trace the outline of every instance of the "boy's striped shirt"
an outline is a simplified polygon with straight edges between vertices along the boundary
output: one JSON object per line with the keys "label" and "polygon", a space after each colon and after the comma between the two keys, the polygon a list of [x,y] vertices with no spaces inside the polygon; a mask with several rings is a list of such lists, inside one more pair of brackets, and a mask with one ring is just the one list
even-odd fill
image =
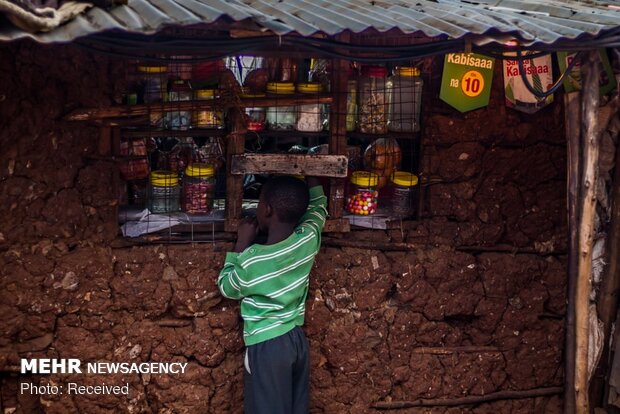
{"label": "boy's striped shirt", "polygon": [[228,253],[218,279],[218,285],[224,297],[241,300],[241,314],[244,321],[244,341],[246,345],[251,345],[277,337],[304,323],[305,305],[308,289],[308,277],[321,243],[321,232],[326,219],[326,198],[320,185],[309,189],[310,197],[308,209],[293,232],[287,239],[272,245],[253,244],[240,253]]}

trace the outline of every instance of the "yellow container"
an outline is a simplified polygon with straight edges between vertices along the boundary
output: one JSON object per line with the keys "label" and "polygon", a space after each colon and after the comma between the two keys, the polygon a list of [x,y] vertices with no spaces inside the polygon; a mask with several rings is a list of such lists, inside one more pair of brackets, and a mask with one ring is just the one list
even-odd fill
{"label": "yellow container", "polygon": [[415,76],[420,76],[420,70],[416,67],[398,67],[395,72],[396,75],[412,77]]}
{"label": "yellow container", "polygon": [[[220,129],[224,128],[223,112],[214,111],[213,109],[203,109],[192,112],[192,123],[197,128],[215,128]],[[195,98],[197,100],[211,100],[217,98],[219,94],[219,91],[215,89],[199,89],[194,92]]]}
{"label": "yellow container", "polygon": [[167,70],[167,66],[138,66],[138,72],[145,73],[158,74],[165,73]]}
{"label": "yellow container", "polygon": [[391,180],[394,184],[405,187],[412,187],[418,184],[418,177],[415,175],[407,172],[401,171],[395,171],[391,176]]}
{"label": "yellow container", "polygon": [[352,173],[350,180],[352,184],[363,187],[376,187],[378,183],[379,178],[377,174],[371,172],[365,171],[357,171]]}
{"label": "yellow container", "polygon": [[345,208],[349,213],[357,215],[370,215],[376,212],[378,204],[378,192],[376,188],[379,178],[377,174],[365,171],[356,171],[351,176],[350,180],[351,184],[349,188],[349,193]]}
{"label": "yellow container", "polygon": [[317,94],[321,92],[321,84],[319,83],[312,82],[308,83],[299,83],[297,86],[297,91],[301,93],[308,94]]}
{"label": "yellow container", "polygon": [[217,95],[217,90],[213,89],[199,89],[195,91],[195,98],[201,100],[214,99]]}
{"label": "yellow container", "polygon": [[393,216],[404,218],[411,216],[415,212],[414,188],[418,183],[418,178],[416,175],[402,171],[396,171],[391,176],[392,187],[391,192],[391,212]]}
{"label": "yellow container", "polygon": [[266,89],[268,93],[283,95],[290,94],[294,94],[295,90],[295,85],[291,82],[269,82]]}
{"label": "yellow container", "polygon": [[187,166],[185,171],[185,175],[191,177],[210,177],[215,175],[215,169],[212,164],[194,163]]}
{"label": "yellow container", "polygon": [[150,173],[150,184],[161,187],[170,187],[178,185],[179,181],[177,174],[170,172],[161,170],[157,170]]}

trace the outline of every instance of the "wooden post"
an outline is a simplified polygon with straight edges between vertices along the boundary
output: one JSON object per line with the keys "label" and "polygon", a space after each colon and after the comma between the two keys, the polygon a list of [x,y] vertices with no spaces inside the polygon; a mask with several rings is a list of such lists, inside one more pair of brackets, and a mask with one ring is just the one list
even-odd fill
{"label": "wooden post", "polygon": [[592,406],[603,406],[607,405],[603,400],[605,383],[609,378],[609,357],[612,326],[616,318],[618,303],[618,296],[620,292],[620,179],[620,142],[616,147],[616,154],[615,171],[611,194],[611,217],[606,246],[606,256],[607,265],[604,270],[602,279],[597,307],[599,319],[603,322],[603,348],[598,369],[602,377],[594,380],[591,388]]}
{"label": "wooden post", "polygon": [[575,390],[576,412],[585,414],[589,413],[588,389],[589,379],[588,369],[589,337],[589,298],[591,287],[592,263],[592,254],[596,200],[596,187],[598,176],[599,140],[597,130],[598,118],[597,114],[599,103],[599,89],[598,50],[589,52],[588,59],[582,67],[583,72],[582,99],[582,110],[584,145],[584,162],[581,201],[581,213],[579,225],[579,259],[575,301],[575,325],[576,345],[575,368]]}
{"label": "wooden post", "polygon": [[578,211],[580,166],[581,164],[579,155],[581,126],[579,92],[565,94],[565,125],[567,140],[567,197],[568,219],[568,242],[569,246],[568,251],[567,308],[565,326],[565,376],[564,399],[564,414],[575,414],[575,395],[574,391],[575,379],[575,298],[578,264]]}
{"label": "wooden post", "polygon": [[[330,109],[330,123],[329,154],[334,155],[346,155],[346,148],[347,144],[346,133],[347,95],[348,74],[349,62],[341,59],[332,59],[332,66],[331,91],[333,98],[333,102]],[[342,213],[344,206],[344,191],[345,183],[343,178],[331,178],[330,183],[329,202],[328,211],[329,215],[333,220],[342,217]],[[345,42],[349,40],[349,34],[343,34],[338,36],[338,40]]]}
{"label": "wooden post", "polygon": [[243,188],[243,181],[244,177],[239,175],[233,175],[231,172],[233,155],[243,154],[245,147],[245,135],[247,131],[244,125],[243,115],[240,109],[232,107],[229,111],[229,116],[231,128],[231,132],[227,137],[226,153],[227,161],[226,167],[227,171],[226,178],[226,209],[225,232],[236,232],[242,212]]}
{"label": "wooden post", "polygon": [[101,156],[110,156],[112,152],[112,132],[110,126],[105,125],[100,127],[100,137],[98,145],[98,154]]}

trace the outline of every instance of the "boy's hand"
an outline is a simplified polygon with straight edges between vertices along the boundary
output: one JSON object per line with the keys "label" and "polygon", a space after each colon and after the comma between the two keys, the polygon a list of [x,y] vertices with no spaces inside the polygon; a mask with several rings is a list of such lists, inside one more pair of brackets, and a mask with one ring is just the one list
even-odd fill
{"label": "boy's hand", "polygon": [[245,218],[240,224],[238,230],[238,234],[237,241],[235,247],[233,251],[239,253],[246,249],[254,240],[258,234],[259,230],[258,223],[256,218]]}

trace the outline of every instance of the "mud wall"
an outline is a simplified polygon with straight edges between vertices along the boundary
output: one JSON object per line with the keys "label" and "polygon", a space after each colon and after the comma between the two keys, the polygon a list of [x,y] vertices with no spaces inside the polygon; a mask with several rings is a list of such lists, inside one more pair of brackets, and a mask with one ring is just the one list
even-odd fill
{"label": "mud wall", "polygon": [[[118,232],[113,214],[116,197],[105,183],[112,181],[114,164],[89,160],[97,152],[97,128],[62,123],[59,118],[73,107],[109,105],[116,91],[120,68],[112,61],[69,46],[40,47],[27,42],[0,46],[0,199],[4,214],[0,218],[0,407],[5,413],[242,412],[242,343],[237,304],[218,296],[215,280],[229,244],[185,246],[152,246],[115,249],[108,247]],[[356,239],[409,242],[420,248],[401,252],[324,247],[312,272],[306,324],[312,355],[312,413],[375,413],[369,406],[376,401],[448,398],[561,385],[565,291],[565,154],[562,105],[556,104],[530,117],[503,108],[501,87],[493,90],[491,106],[463,116],[439,102],[432,92],[427,95],[424,164],[432,183],[425,192],[429,218],[398,230],[357,232]],[[20,357],[79,358],[83,361],[188,361],[187,375],[25,376],[18,374]],[[19,393],[20,382],[64,384],[70,381],[87,384],[130,384],[129,396],[32,395]],[[559,396],[447,408],[423,409],[418,412],[534,413],[562,411]],[[436,90],[436,76],[427,83]]]}

